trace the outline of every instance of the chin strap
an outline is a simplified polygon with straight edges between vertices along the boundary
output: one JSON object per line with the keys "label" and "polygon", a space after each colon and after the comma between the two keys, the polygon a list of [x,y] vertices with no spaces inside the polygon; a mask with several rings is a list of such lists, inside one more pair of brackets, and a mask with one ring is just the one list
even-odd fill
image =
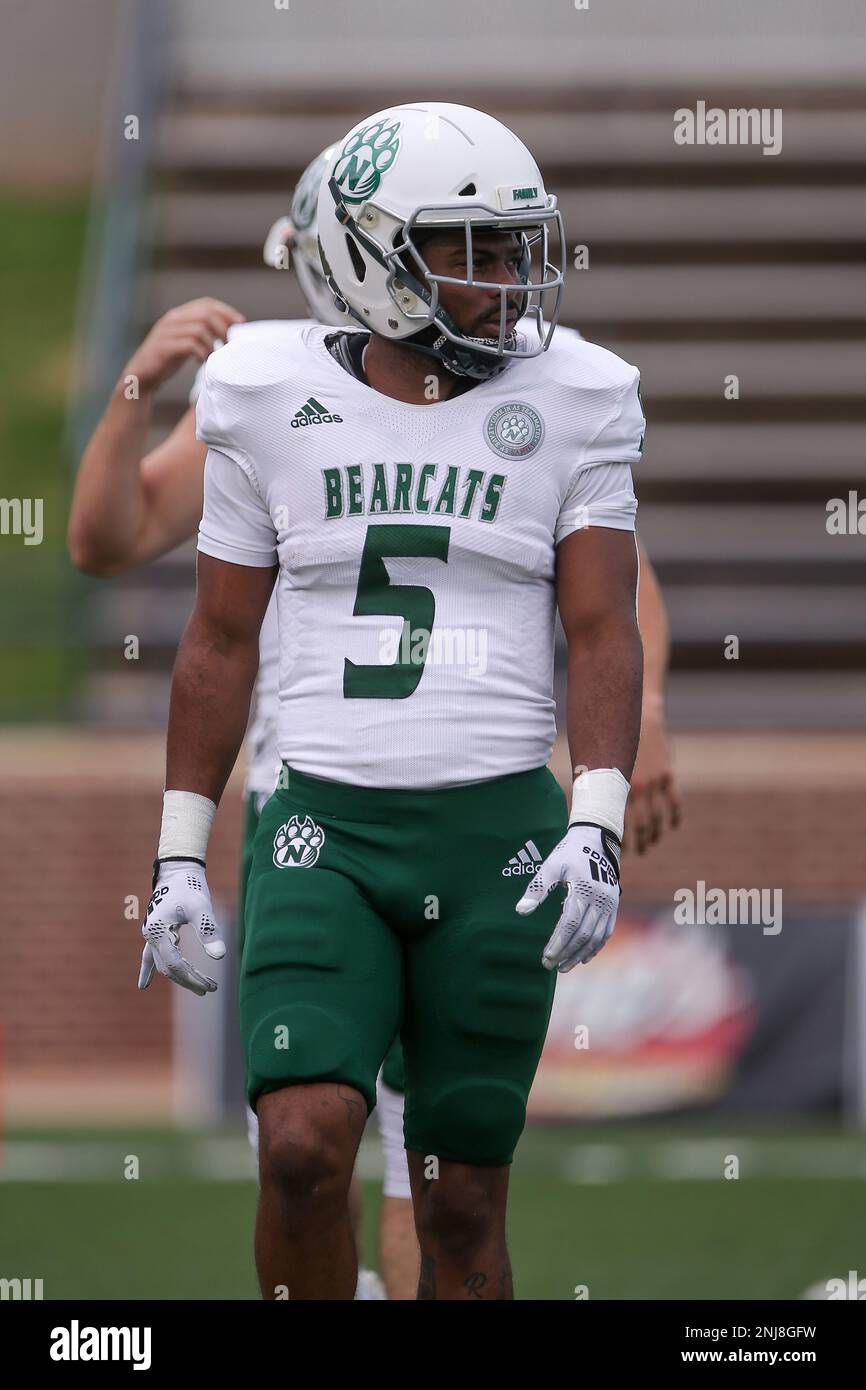
{"label": "chin strap", "polygon": [[[415,334],[400,340],[402,344],[438,361],[453,375],[463,378],[468,377],[479,381],[489,379],[503,372],[508,364],[508,358],[493,356],[489,353],[473,350],[471,346],[454,343],[444,335],[436,322],[426,326]],[[509,335],[505,345],[511,345],[516,339],[516,335]],[[442,318],[448,317],[440,311]]]}

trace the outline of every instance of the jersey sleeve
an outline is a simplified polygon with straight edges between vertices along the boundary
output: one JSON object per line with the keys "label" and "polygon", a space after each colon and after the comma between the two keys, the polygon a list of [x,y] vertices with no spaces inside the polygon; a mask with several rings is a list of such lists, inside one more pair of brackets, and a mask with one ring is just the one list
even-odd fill
{"label": "jersey sleeve", "polygon": [[646,426],[640,393],[640,377],[637,369],[633,369],[633,374],[618,392],[600,427],[590,439],[584,451],[581,461],[583,468],[601,463],[626,463],[630,465],[637,463],[641,457]]}
{"label": "jersey sleeve", "polygon": [[199,528],[198,550],[223,561],[253,567],[269,567],[278,563],[275,529],[267,507],[244,469],[228,455],[214,448],[209,448],[205,464],[203,512]]}
{"label": "jersey sleeve", "polygon": [[555,531],[555,541],[557,545],[571,533],[591,526],[634,531],[637,503],[629,464],[618,462],[580,468],[574,474],[562,503]]}

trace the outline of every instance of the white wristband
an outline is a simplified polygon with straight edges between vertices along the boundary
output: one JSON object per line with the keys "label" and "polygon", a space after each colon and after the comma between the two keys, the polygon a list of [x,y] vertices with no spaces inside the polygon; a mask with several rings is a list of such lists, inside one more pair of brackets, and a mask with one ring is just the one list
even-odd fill
{"label": "white wristband", "polygon": [[163,811],[158,852],[158,859],[181,857],[205,861],[209,836],[217,805],[205,796],[192,792],[177,790],[164,791]]}
{"label": "white wristband", "polygon": [[590,823],[606,827],[622,841],[625,809],[630,787],[629,783],[618,769],[602,768],[581,771],[574,781],[573,793],[569,824]]}

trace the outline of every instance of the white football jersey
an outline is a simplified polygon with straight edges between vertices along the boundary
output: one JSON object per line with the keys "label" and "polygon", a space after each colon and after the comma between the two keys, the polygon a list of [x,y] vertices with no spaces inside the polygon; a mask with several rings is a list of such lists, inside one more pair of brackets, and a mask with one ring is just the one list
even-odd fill
{"label": "white football jersey", "polygon": [[555,606],[555,548],[567,535],[590,524],[633,531],[636,508],[630,469],[640,456],[644,427],[637,369],[605,350],[567,333],[539,357],[512,362],[502,374],[445,400],[414,406],[381,394],[346,372],[324,343],[334,330],[307,323],[286,336],[242,336],[209,358],[197,410],[198,434],[209,446],[199,550],[235,565],[279,566],[276,593],[279,627],[278,756],[300,772],[363,786],[436,788],[478,781],[545,765],[556,733],[552,680]]}

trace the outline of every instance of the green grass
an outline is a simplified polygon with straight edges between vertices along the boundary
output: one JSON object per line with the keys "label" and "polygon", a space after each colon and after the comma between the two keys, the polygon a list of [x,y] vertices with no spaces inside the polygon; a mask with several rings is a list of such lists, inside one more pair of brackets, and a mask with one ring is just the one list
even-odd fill
{"label": "green grass", "polygon": [[79,275],[87,220],[86,200],[80,196],[55,200],[7,192],[0,195],[0,289],[4,326],[0,339],[0,498],[42,498],[44,538],[40,545],[25,546],[21,536],[0,535],[0,585],[5,596],[0,615],[0,721],[52,719],[63,714],[81,659],[75,641],[69,640],[70,612],[78,588],[64,551],[71,474],[63,445]]}
{"label": "green grass", "polygon": [[[588,1285],[590,1299],[797,1299],[809,1285],[862,1268],[866,1229],[865,1179],[850,1174],[866,1173],[866,1136],[847,1136],[827,1127],[792,1130],[652,1125],[527,1131],[512,1173],[509,1234],[517,1297],[573,1301],[577,1285]],[[0,1183],[0,1276],[42,1278],[47,1298],[220,1299],[257,1297],[251,1250],[256,1184],[250,1179],[202,1181],[195,1172],[249,1171],[243,1140],[234,1132],[215,1143],[176,1133],[105,1131],[75,1135],[13,1135],[45,1147],[19,1152],[19,1173],[54,1153],[94,1164],[102,1179]],[[365,1186],[364,1244],[367,1263],[373,1266],[380,1185],[368,1179]],[[702,1152],[691,1151],[698,1170],[706,1161],[708,1178],[665,1178],[670,1156],[699,1140]],[[718,1176],[718,1167],[728,1153],[740,1154],[742,1176],[734,1182]],[[568,1178],[592,1150],[595,1181],[580,1184]],[[121,1175],[128,1154],[138,1155],[141,1176],[132,1182]],[[365,1143],[365,1173],[378,1164],[378,1148]],[[623,1181],[602,1181],[606,1155]],[[12,1142],[7,1159],[7,1176],[14,1169]]]}

